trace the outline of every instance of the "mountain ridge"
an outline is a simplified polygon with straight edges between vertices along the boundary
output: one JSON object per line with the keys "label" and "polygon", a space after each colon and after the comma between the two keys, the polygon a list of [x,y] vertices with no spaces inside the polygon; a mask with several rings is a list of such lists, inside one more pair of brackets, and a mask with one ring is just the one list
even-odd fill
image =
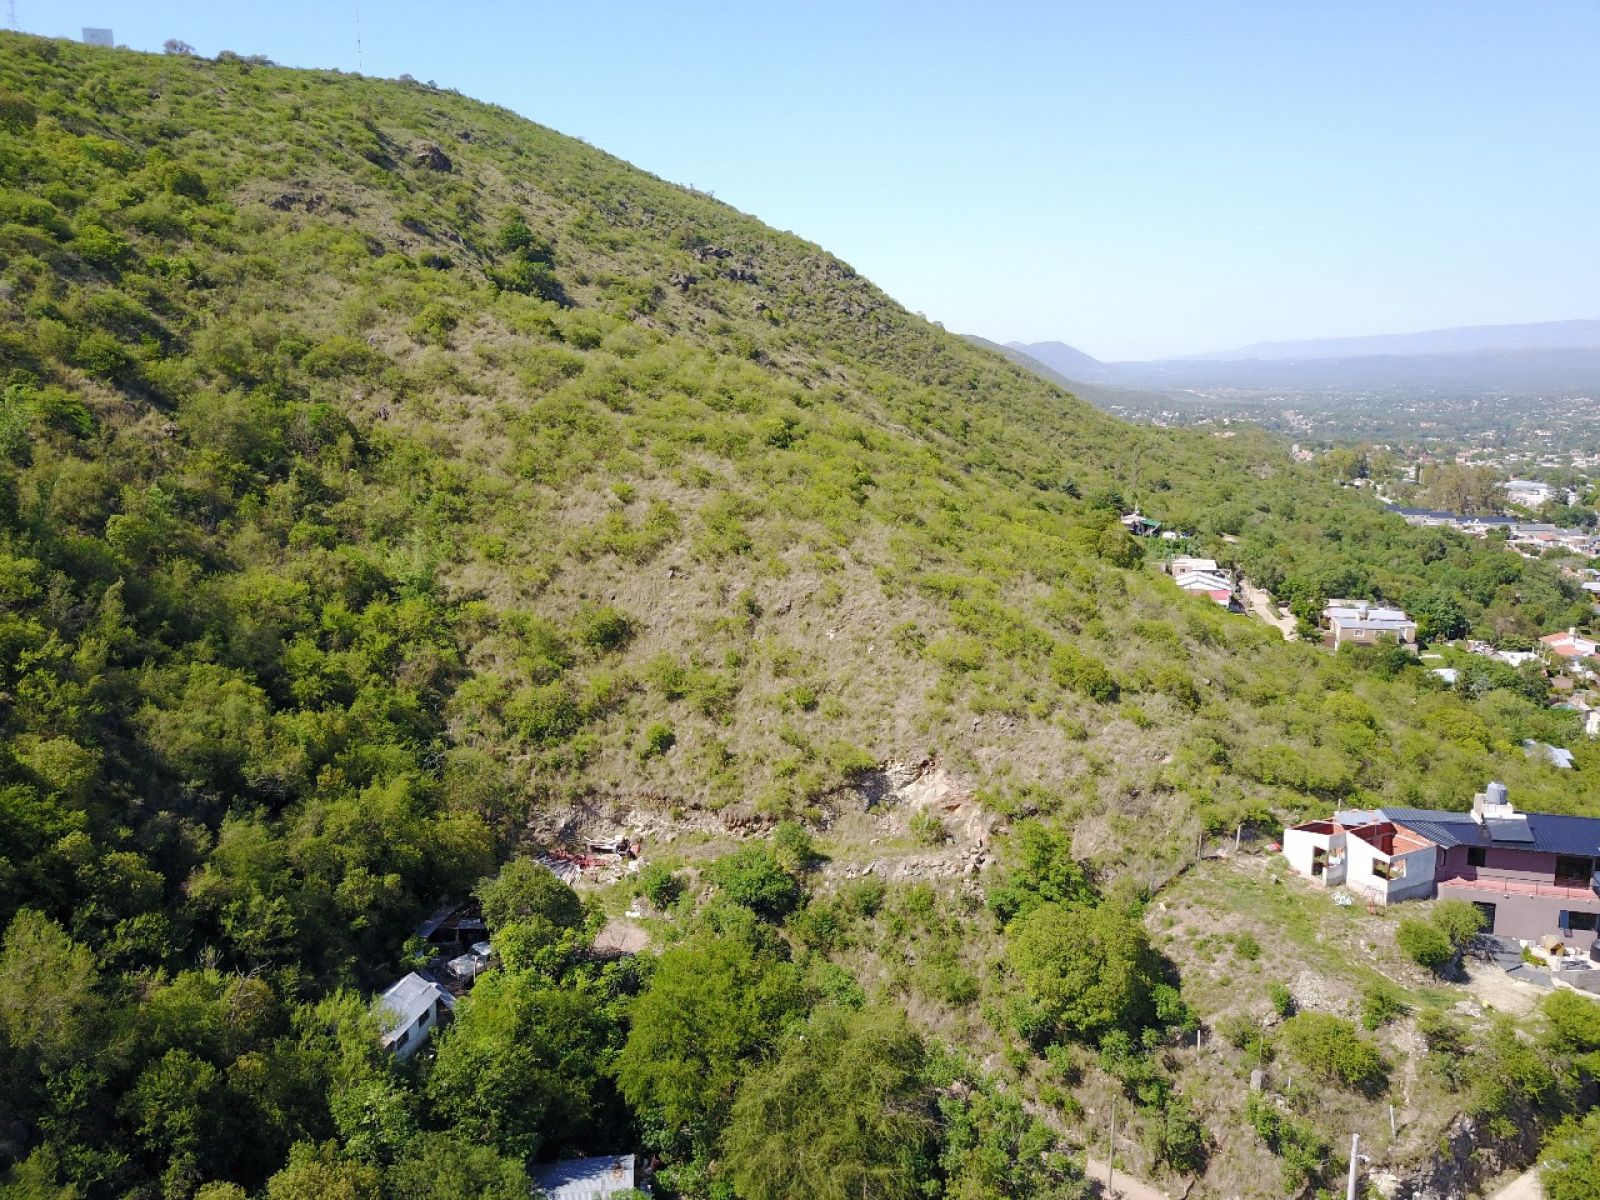
{"label": "mountain ridge", "polygon": [[1406,334],[1259,343],[1236,350],[1159,359],[1100,362],[1061,343],[1008,343],[1010,347],[1045,364],[1062,376],[1110,386],[1198,389],[1347,389],[1396,388],[1533,391],[1556,390],[1600,390],[1600,319],[1525,324],[1457,327]]}

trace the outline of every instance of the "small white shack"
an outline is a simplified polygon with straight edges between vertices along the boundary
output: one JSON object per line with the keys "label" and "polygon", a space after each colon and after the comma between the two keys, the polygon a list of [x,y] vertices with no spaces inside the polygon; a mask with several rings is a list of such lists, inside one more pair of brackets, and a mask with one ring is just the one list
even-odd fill
{"label": "small white shack", "polygon": [[634,1155],[571,1159],[534,1169],[534,1195],[549,1200],[604,1200],[637,1188]]}
{"label": "small white shack", "polygon": [[436,984],[412,971],[384,992],[374,1004],[373,1009],[383,1029],[383,1047],[402,1060],[408,1059],[422,1046],[431,1030],[435,1028],[454,1007],[454,1001],[450,994]]}

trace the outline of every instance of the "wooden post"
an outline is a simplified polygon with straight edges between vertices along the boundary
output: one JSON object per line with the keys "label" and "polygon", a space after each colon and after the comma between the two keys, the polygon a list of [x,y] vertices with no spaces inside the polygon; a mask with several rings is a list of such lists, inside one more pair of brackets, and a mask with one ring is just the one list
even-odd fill
{"label": "wooden post", "polygon": [[1356,1200],[1360,1137],[1358,1133],[1352,1135],[1352,1142],[1349,1165],[1347,1185],[1347,1200]]}

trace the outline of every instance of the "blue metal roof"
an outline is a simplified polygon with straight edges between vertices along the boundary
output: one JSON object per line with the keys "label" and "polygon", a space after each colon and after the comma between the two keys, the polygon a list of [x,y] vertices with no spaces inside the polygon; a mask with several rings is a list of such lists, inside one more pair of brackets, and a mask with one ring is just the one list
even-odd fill
{"label": "blue metal roof", "polygon": [[1445,849],[1460,845],[1487,847],[1513,847],[1542,853],[1600,857],[1600,818],[1534,813],[1518,814],[1514,822],[1516,829],[1506,828],[1497,839],[1495,827],[1505,823],[1499,819],[1491,820],[1486,827],[1475,822],[1470,813],[1404,808],[1383,808],[1374,811],[1384,820],[1402,825]]}

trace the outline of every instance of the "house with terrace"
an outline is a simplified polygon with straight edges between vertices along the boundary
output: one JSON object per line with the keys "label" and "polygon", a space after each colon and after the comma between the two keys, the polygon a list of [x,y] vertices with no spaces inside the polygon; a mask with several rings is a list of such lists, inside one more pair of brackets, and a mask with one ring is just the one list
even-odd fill
{"label": "house with terrace", "polygon": [[1304,823],[1285,830],[1283,853],[1295,871],[1326,887],[1343,887],[1377,904],[1429,898],[1455,898],[1474,903],[1485,914],[1487,931],[1528,942],[1558,933],[1566,944],[1581,949],[1593,946],[1600,921],[1600,818],[1520,812],[1511,804],[1504,784],[1492,781],[1467,812],[1390,807],[1337,812],[1332,819]]}
{"label": "house with terrace", "polygon": [[1370,604],[1364,601],[1331,600],[1323,611],[1323,618],[1327,626],[1325,641],[1329,647],[1337,649],[1345,645],[1375,645],[1385,642],[1397,644],[1415,653],[1417,640],[1417,624],[1401,609]]}

